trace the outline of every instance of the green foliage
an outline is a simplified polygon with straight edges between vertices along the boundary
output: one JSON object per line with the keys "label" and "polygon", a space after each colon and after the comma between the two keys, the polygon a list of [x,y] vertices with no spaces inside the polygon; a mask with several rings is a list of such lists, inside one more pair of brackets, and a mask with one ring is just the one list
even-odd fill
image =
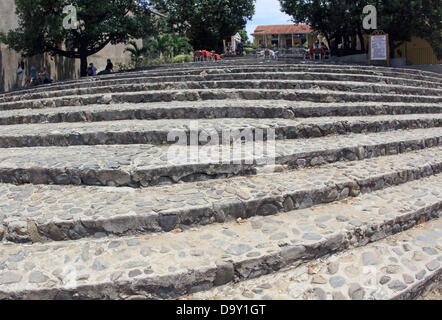
{"label": "green foliage", "polygon": [[[154,19],[147,2],[143,0],[15,0],[17,14],[19,21],[19,25],[17,29],[9,31],[6,35],[2,35],[0,40],[11,48],[28,56],[45,53],[77,59],[81,59],[82,76],[86,73],[87,63],[87,57],[98,52],[108,44],[124,43],[133,38],[140,38],[153,33],[156,28],[156,19]],[[81,26],[80,31],[74,30],[67,30],[62,26],[64,17],[63,8],[70,4],[76,7],[78,20]]]}
{"label": "green foliage", "polygon": [[131,68],[131,66],[124,64],[120,63],[116,63],[115,67],[115,71],[119,72],[124,71],[130,70]]}
{"label": "green foliage", "polygon": [[157,8],[163,10],[168,13],[168,24],[170,29],[175,32],[188,36],[191,44],[196,50],[220,50],[222,47],[222,40],[230,37],[245,27],[247,20],[251,19],[254,13],[255,4],[255,0],[152,0],[152,4]]}
{"label": "green foliage", "polygon": [[176,55],[181,54],[187,53],[193,49],[189,43],[189,39],[185,37],[180,37],[175,34],[161,34],[153,37],[148,38],[146,42],[146,47],[148,51],[151,55],[161,56],[165,56],[166,58],[170,58]]}
{"label": "green foliage", "polygon": [[238,31],[238,32],[242,39],[242,42],[246,43],[249,42],[249,38],[246,30],[243,29],[243,30]]}
{"label": "green foliage", "polygon": [[148,54],[148,49],[145,47],[140,48],[136,42],[134,41],[129,41],[128,44],[132,46],[127,48],[126,47],[125,52],[129,52],[131,56],[131,63],[135,68],[140,67],[143,61],[143,57]]}
{"label": "green foliage", "polygon": [[175,56],[172,61],[174,63],[180,63],[191,62],[192,60],[192,56],[188,54],[183,54],[181,55]]}
{"label": "green foliage", "polygon": [[434,51],[438,59],[442,59],[442,18],[442,6],[440,0],[422,0],[422,7],[417,14],[421,15],[418,20],[422,22],[417,31],[417,35],[427,40],[431,44]]}

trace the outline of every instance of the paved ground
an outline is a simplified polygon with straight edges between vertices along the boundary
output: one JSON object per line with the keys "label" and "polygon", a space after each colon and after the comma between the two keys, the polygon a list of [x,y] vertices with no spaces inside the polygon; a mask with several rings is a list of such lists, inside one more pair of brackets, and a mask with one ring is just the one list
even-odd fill
{"label": "paved ground", "polygon": [[[200,63],[170,66],[58,83],[13,93],[0,94],[0,299],[171,299],[416,299],[431,288],[432,292],[423,299],[441,298],[432,285],[440,283],[442,271],[442,128],[442,79],[440,75],[416,70],[306,62],[295,64],[271,61],[242,60],[217,64]],[[243,133],[243,141],[218,139],[236,131]],[[185,143],[172,145],[167,139],[172,132]],[[195,136],[202,139],[190,146]]]}

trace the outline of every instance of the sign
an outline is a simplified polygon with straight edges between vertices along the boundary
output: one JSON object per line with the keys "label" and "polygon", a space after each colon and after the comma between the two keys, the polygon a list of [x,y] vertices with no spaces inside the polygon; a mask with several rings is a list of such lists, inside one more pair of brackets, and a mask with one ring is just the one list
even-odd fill
{"label": "sign", "polygon": [[374,62],[380,62],[384,61],[388,65],[390,60],[389,53],[389,39],[388,34],[386,34],[381,30],[376,30],[370,35],[369,46],[369,63]]}
{"label": "sign", "polygon": [[371,60],[387,60],[387,39],[386,35],[378,35],[374,36],[371,36]]}

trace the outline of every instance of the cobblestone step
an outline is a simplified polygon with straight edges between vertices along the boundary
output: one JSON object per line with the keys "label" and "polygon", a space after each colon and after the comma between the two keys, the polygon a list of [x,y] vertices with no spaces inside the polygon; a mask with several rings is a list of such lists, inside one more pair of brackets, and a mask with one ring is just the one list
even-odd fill
{"label": "cobblestone step", "polygon": [[[325,298],[415,298],[427,285],[441,280],[441,271],[442,155],[442,76],[430,72],[367,66],[345,66],[319,62],[302,62],[295,65],[284,62],[241,59],[216,63],[196,63],[155,67],[142,70],[62,82],[12,93],[0,94],[0,293],[0,299],[42,299],[233,298],[289,298],[296,299]],[[230,139],[219,146],[218,135],[236,130],[252,138],[263,130],[264,143],[250,141],[231,145]],[[212,132],[211,146],[187,146],[189,137],[207,139]],[[367,267],[379,276],[370,284],[358,268]],[[186,141],[184,146],[166,144],[168,132]],[[422,235],[410,228],[431,219]],[[403,242],[393,248],[392,239],[382,240],[394,234]],[[269,135],[269,127],[276,130],[275,136]],[[287,283],[279,284],[289,274]]]}
{"label": "cobblestone step", "polygon": [[[94,88],[67,90],[57,92],[57,97],[39,97],[29,100],[0,103],[0,108],[9,109],[13,106],[21,103],[28,104],[33,102],[42,103],[45,101],[83,97],[87,99],[87,97],[99,94],[107,94],[156,91],[173,90],[236,89],[260,89],[264,90],[268,89],[289,90],[325,90],[343,92],[374,93],[387,94],[416,95],[433,97],[442,96],[442,89],[437,89],[396,85],[379,84],[360,82],[342,81],[338,82],[334,81],[318,81],[296,80],[224,80],[222,81],[186,82],[168,82],[124,85],[106,86]],[[58,97],[59,93],[61,97]]]}
{"label": "cobblestone step", "polygon": [[[107,92],[141,91],[149,86],[153,83],[189,82],[193,84],[189,89],[194,89],[195,85],[201,82],[207,83],[213,81],[236,81],[241,80],[245,81],[256,80],[278,80],[295,81],[304,83],[308,83],[314,81],[319,84],[323,81],[329,82],[331,81],[361,83],[379,85],[390,85],[423,88],[419,92],[428,92],[433,95],[435,93],[429,89],[442,89],[442,84],[440,83],[399,78],[353,74],[328,73],[282,72],[268,73],[255,72],[251,73],[229,73],[197,75],[167,76],[144,77],[102,81],[92,83],[85,83],[73,85],[67,85],[61,90],[50,91],[46,90],[41,92],[22,95],[18,95],[0,98],[0,103],[24,100],[31,100],[74,95],[93,94]],[[406,90],[412,92],[416,91],[416,88]]]}
{"label": "cobblestone step", "polygon": [[4,103],[0,105],[0,111],[4,110],[27,109],[39,109],[72,106],[80,106],[100,104],[108,105],[110,104],[133,103],[160,102],[168,102],[224,100],[270,100],[303,101],[329,103],[346,102],[391,102],[414,103],[440,103],[442,101],[442,97],[438,96],[404,95],[397,94],[375,93],[347,92],[342,91],[295,89],[291,90],[277,89],[205,89],[201,90],[168,90],[148,91],[90,95],[46,99]]}
{"label": "cobblestone step", "polygon": [[[293,139],[325,136],[335,134],[375,132],[404,129],[429,128],[442,126],[442,114],[413,114],[411,115],[390,115],[355,117],[325,117],[290,119],[268,119],[240,118],[202,119],[191,121],[183,119],[165,120],[129,120],[81,123],[59,123],[0,126],[0,148],[47,146],[96,145],[131,144],[150,144],[157,145],[174,143],[177,137],[188,137],[182,143],[187,145],[189,140],[194,137],[194,143],[204,144],[213,137],[212,144],[218,144],[222,142],[226,134],[234,135],[234,131],[246,137],[250,134],[249,141],[268,139],[269,134],[271,139]],[[269,130],[274,130],[274,136]]]}
{"label": "cobblestone step", "polygon": [[270,63],[271,64],[265,64],[245,65],[239,66],[235,64],[229,65],[201,65],[183,68],[175,67],[171,69],[164,68],[160,68],[156,70],[141,71],[118,73],[110,75],[66,81],[15,92],[1,94],[0,97],[4,97],[19,96],[34,93],[55,90],[61,90],[78,86],[103,85],[114,84],[118,81],[157,76],[161,77],[185,75],[218,74],[241,73],[266,72],[306,72],[310,73],[319,72],[365,75],[384,76],[398,78],[404,78],[417,80],[428,81],[440,84],[442,77],[438,74],[413,70],[408,70],[389,68],[380,68],[356,66],[330,65],[320,65],[316,64],[306,65],[295,65],[291,64],[287,65]]}
{"label": "cobblestone step", "polygon": [[[269,216],[297,209],[304,209],[317,204],[332,202],[417,180],[421,178],[438,174],[442,168],[442,147],[363,160],[328,164],[321,167],[285,171],[276,173],[262,173],[256,176],[240,177],[138,189],[126,188],[33,185],[22,185],[0,184],[0,225],[4,232],[0,232],[10,242],[39,242],[49,240],[81,239],[87,237],[119,236],[150,233],[164,231],[168,232],[177,228],[186,229],[192,226],[224,222],[240,218],[244,219],[254,216]],[[408,193],[408,201],[416,201],[414,195]],[[431,190],[440,191],[436,184],[432,184]]]}
{"label": "cobblestone step", "polygon": [[354,103],[316,103],[305,101],[283,101],[279,100],[268,102],[257,100],[214,100],[210,101],[192,101],[147,103],[131,104],[127,103],[106,105],[95,105],[38,109],[21,109],[0,111],[0,125],[26,124],[33,123],[87,122],[123,120],[192,119],[232,118],[255,118],[259,119],[278,118],[284,118],[289,119],[296,118],[331,116],[356,116],[379,115],[442,113],[442,106],[439,102],[435,104],[415,103],[380,103],[376,102]]}
{"label": "cobblestone step", "polygon": [[364,159],[389,154],[395,154],[441,145],[442,128],[430,128],[407,131],[399,131],[379,133],[333,136],[313,139],[283,140],[270,140],[264,143],[246,142],[242,144],[201,146],[201,147],[184,145],[171,147],[133,144],[127,145],[12,148],[3,149],[0,158],[0,183],[60,184],[143,187],[183,182],[209,180],[234,176],[255,174],[274,164],[286,166],[291,168],[305,165],[314,166],[344,160]]}
{"label": "cobblestone step", "polygon": [[425,291],[427,287],[442,280],[442,219],[439,218],[429,222],[418,225],[411,229],[365,246],[356,248],[343,252],[294,268],[286,268],[286,270],[235,284],[230,284],[213,288],[205,292],[199,292],[187,298],[201,300],[205,299],[224,300],[264,300],[268,299],[283,300],[403,300],[416,299]]}
{"label": "cobblestone step", "polygon": [[[175,298],[190,293],[197,297],[236,297],[240,294],[235,289],[244,286],[248,289],[240,295],[254,294],[258,297],[278,297],[278,284],[282,281],[280,295],[284,297],[284,293],[306,295],[305,298],[328,298],[333,289],[335,299],[344,297],[359,298],[370,297],[372,292],[367,289],[365,281],[372,279],[359,272],[363,266],[369,266],[377,275],[384,274],[373,298],[409,297],[418,292],[421,287],[441,274],[441,220],[437,218],[441,215],[442,203],[440,194],[442,180],[439,175],[356,197],[351,199],[268,217],[260,217],[201,227],[179,232],[138,237],[91,239],[32,245],[0,244],[0,299],[76,299]],[[274,273],[283,268],[313,261],[332,253],[340,253],[349,248],[352,250],[311,265],[307,271],[305,267],[297,268],[292,281],[281,280],[286,273]],[[273,275],[236,285],[232,290],[221,287],[215,289],[211,287],[256,278],[267,274]],[[422,227],[408,230],[421,221],[436,219]],[[374,242],[363,249],[352,249]],[[384,239],[402,231],[399,235]],[[213,289],[205,293],[198,292]]]}

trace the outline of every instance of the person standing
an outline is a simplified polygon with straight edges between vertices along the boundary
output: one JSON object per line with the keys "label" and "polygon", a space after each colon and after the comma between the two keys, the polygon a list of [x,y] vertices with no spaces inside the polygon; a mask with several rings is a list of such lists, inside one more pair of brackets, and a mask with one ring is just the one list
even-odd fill
{"label": "person standing", "polygon": [[24,56],[21,56],[21,58],[18,64],[17,71],[17,85],[18,89],[24,88],[23,87],[24,71],[25,69]]}

